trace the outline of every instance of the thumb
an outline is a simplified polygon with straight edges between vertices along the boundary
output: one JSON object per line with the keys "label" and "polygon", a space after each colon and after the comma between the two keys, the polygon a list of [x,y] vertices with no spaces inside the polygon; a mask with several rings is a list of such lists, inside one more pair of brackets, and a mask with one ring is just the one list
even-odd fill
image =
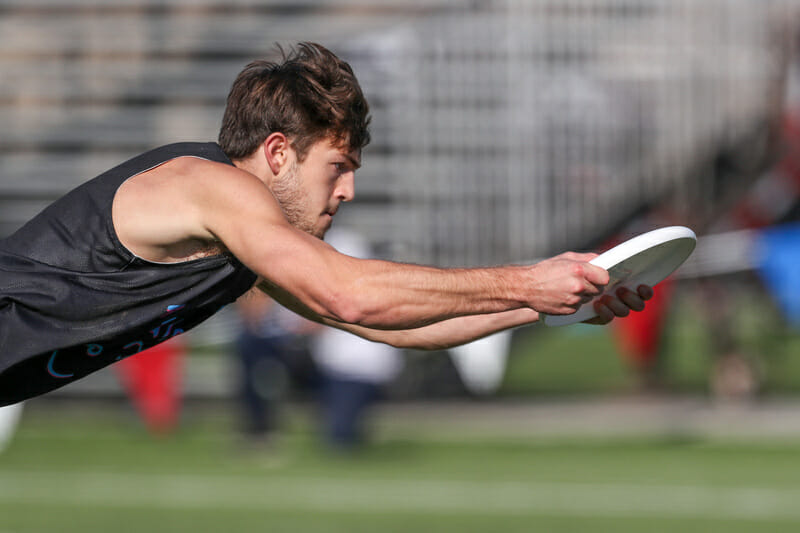
{"label": "thumb", "polygon": [[589,282],[597,286],[604,286],[608,284],[610,280],[609,273],[604,269],[598,266],[587,263],[584,270],[584,278]]}

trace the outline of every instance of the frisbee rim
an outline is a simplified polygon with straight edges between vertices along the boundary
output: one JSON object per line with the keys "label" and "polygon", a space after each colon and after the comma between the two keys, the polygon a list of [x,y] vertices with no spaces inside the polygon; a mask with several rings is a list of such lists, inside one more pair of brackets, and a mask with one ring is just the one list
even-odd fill
{"label": "frisbee rim", "polygon": [[[647,277],[648,273],[655,271],[656,278],[648,282],[638,282],[654,286],[664,280],[682,265],[693,252],[697,241],[696,234],[690,228],[683,226],[669,226],[650,231],[631,238],[613,247],[589,262],[604,269],[609,270],[652,249],[656,249],[670,243],[677,243],[677,241],[690,241],[690,245],[685,247],[677,246],[668,265],[664,269],[663,262],[655,263],[657,267],[637,274],[636,278]],[[593,306],[595,300],[603,295],[605,292],[579,308],[575,313],[564,315],[549,315],[542,313],[544,325],[552,327],[564,326],[591,319],[597,316]],[[629,278],[624,278],[613,284],[613,288],[626,287]]]}

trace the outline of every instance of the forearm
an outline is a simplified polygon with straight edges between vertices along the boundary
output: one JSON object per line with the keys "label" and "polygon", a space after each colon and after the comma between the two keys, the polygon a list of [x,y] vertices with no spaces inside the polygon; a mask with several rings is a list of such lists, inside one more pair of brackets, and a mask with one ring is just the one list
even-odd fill
{"label": "forearm", "polygon": [[299,236],[305,246],[295,246],[290,250],[274,252],[260,262],[265,266],[257,270],[267,282],[262,288],[272,295],[277,289],[283,291],[323,318],[373,329],[413,329],[460,316],[500,312],[523,307],[530,292],[531,280],[526,278],[525,267],[503,267],[476,269],[443,269],[383,261],[356,259],[339,253],[325,244]]}
{"label": "forearm", "polygon": [[318,315],[308,308],[290,294],[277,288],[262,280],[258,287],[271,293],[281,304],[308,319],[329,326],[344,330],[371,341],[384,343],[399,348],[426,350],[440,350],[467,343],[479,339],[497,332],[538,322],[540,313],[528,308],[523,308],[495,313],[456,317],[418,328],[399,330],[381,330],[335,321]]}
{"label": "forearm", "polygon": [[436,324],[444,320],[476,315],[492,314],[522,308],[526,303],[520,295],[524,293],[525,279],[518,267],[505,267],[474,269],[440,269],[374,261],[360,264],[365,269],[351,284],[346,294],[354,295],[358,299],[361,313],[358,320],[350,323],[373,329],[402,330],[415,329]]}
{"label": "forearm", "polygon": [[348,324],[339,324],[335,326],[370,340],[391,345],[398,348],[425,350],[443,350],[471,342],[498,332],[538,322],[540,316],[537,312],[527,308],[496,313],[457,317],[419,328],[404,330],[376,330]]}

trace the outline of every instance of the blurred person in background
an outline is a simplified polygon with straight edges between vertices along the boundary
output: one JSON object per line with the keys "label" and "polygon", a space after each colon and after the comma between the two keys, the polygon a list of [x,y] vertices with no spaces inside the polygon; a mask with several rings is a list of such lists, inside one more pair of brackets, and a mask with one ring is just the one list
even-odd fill
{"label": "blurred person in background", "polygon": [[[0,243],[0,405],[11,404],[51,391],[193,328],[254,287],[307,318],[400,348],[441,349],[469,342],[501,330],[538,322],[541,313],[568,315],[601,294],[610,279],[607,271],[589,263],[597,254],[566,253],[534,264],[478,268],[440,268],[348,257],[322,241],[342,203],[354,199],[354,177],[369,138],[369,107],[350,66],[321,45],[303,42],[276,62],[256,60],[239,73],[229,94],[218,143],[178,143],[151,150],[108,171],[68,193]],[[634,291],[621,289],[596,301],[596,325],[644,308],[652,288],[643,286]]]}
{"label": "blurred person in background", "polygon": [[0,407],[0,453],[2,453],[10,444],[17,428],[23,409],[23,403],[19,403],[14,405],[4,407]]}
{"label": "blurred person in background", "polygon": [[[321,327],[311,341],[311,352],[322,377],[320,394],[323,432],[327,443],[333,450],[350,451],[365,443],[368,437],[366,429],[367,420],[370,410],[382,397],[386,385],[396,378],[403,366],[403,355],[401,351],[387,345],[366,340],[335,328]],[[373,256],[368,242],[356,232],[337,228],[330,231],[325,240],[340,252],[353,257],[368,258]]]}
{"label": "blurred person in background", "polygon": [[307,361],[307,336],[313,324],[283,307],[261,292],[251,292],[236,301],[241,323],[235,346],[237,365],[237,402],[241,419],[241,430],[248,445],[270,444],[279,427],[280,402],[284,400],[293,381],[305,380],[315,385],[316,381],[312,365],[303,364]]}

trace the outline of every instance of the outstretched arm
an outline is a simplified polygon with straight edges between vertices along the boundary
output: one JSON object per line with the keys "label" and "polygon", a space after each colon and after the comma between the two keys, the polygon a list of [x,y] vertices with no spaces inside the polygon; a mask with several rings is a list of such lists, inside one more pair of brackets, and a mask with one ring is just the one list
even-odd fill
{"label": "outstretched arm", "polygon": [[[286,307],[311,320],[347,331],[369,340],[388,344],[398,348],[426,350],[441,350],[468,343],[501,331],[536,323],[539,319],[539,313],[529,308],[523,308],[496,313],[456,317],[418,328],[403,330],[382,330],[338,322],[323,318],[314,313],[289,294],[263,280],[257,285],[260,289],[270,294]],[[636,293],[627,289],[620,289],[615,296],[605,295],[594,305],[599,315],[586,323],[598,325],[608,324],[613,318],[627,316],[631,310],[640,311],[645,307],[645,301],[651,298],[653,294],[652,288],[641,285]]]}
{"label": "outstretched arm", "polygon": [[315,313],[290,294],[274,286],[266,280],[261,280],[257,286],[272,297],[282,305],[308,319],[322,324],[344,330],[371,341],[384,343],[399,348],[426,350],[440,350],[467,343],[503,330],[531,324],[538,321],[540,315],[531,309],[523,308],[496,313],[464,316],[448,319],[417,328],[396,330],[375,329],[328,319]]}
{"label": "outstretched arm", "polygon": [[[397,347],[427,350],[445,349],[471,342],[498,332],[535,323],[539,321],[539,313],[527,308],[496,313],[458,317],[420,328],[410,330],[394,331],[371,330],[355,326],[347,326],[343,328],[365,338],[375,341],[390,344]],[[652,287],[640,286],[637,293],[624,288],[619,290],[615,296],[605,295],[594,304],[599,316],[586,322],[595,325],[607,324],[616,317],[626,317],[631,310],[640,311],[644,309],[645,301],[651,298],[653,294]]]}
{"label": "outstretched arm", "polygon": [[209,184],[197,188],[201,195],[199,212],[208,233],[223,242],[229,250],[268,283],[267,293],[274,296],[281,290],[323,319],[375,329],[411,329],[462,316],[500,313],[522,308],[552,314],[569,314],[598,294],[608,281],[608,272],[588,263],[595,254],[565,254],[535,265],[464,269],[443,269],[375,260],[357,259],[341,254],[325,243],[292,227],[267,188],[259,180],[243,171],[229,167],[218,169],[216,180],[224,179],[224,186]]}
{"label": "outstretched arm", "polygon": [[521,308],[497,313],[457,317],[419,328],[407,330],[376,330],[353,325],[334,325],[369,340],[385,343],[400,348],[423,350],[443,350],[471,342],[501,331],[535,323],[539,320],[539,313],[527,308]]}

